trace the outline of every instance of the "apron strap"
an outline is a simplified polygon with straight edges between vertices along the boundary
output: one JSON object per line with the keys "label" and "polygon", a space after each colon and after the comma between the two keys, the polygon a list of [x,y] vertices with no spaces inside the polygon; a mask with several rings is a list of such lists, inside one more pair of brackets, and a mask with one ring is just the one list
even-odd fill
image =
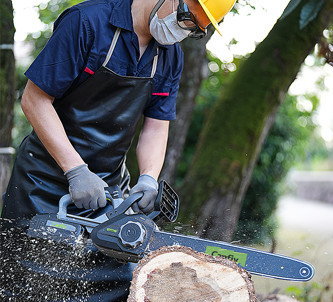
{"label": "apron strap", "polygon": [[[118,28],[117,29],[112,40],[110,47],[105,60],[103,64],[103,67],[106,67],[110,60],[116,45],[118,39],[120,35],[121,30],[122,29]],[[159,51],[159,47],[157,47],[157,53],[154,58],[153,60],[153,64],[151,74],[151,78],[153,78],[156,72],[158,60]]]}
{"label": "apron strap", "polygon": [[111,57],[115,47],[121,31],[120,27],[119,29],[118,27],[115,33],[111,44],[105,60],[103,64],[103,67],[105,67],[108,63]]}

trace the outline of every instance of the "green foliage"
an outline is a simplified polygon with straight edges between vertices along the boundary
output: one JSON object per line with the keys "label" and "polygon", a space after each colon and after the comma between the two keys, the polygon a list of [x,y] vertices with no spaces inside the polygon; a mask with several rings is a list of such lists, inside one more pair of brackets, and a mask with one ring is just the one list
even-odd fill
{"label": "green foliage", "polygon": [[[308,2],[304,4],[301,10],[299,23],[300,27],[301,30],[305,28],[311,21],[315,19],[320,11],[323,7],[326,1],[327,0],[308,0]],[[286,17],[291,13],[301,4],[302,0],[291,0],[284,11],[280,19],[281,20]]]}
{"label": "green foliage", "polygon": [[286,294],[291,294],[294,298],[301,302],[319,302],[332,301],[333,298],[331,285],[333,281],[333,275],[331,274],[328,279],[321,283],[321,284],[314,282],[310,283],[306,283],[301,287],[295,286],[291,286],[286,289]]}
{"label": "green foliage", "polygon": [[301,2],[303,0],[291,0],[288,4],[280,18],[280,20],[281,20],[287,16],[296,9]]}
{"label": "green foliage", "polygon": [[84,0],[50,0],[49,2],[40,4],[38,7],[39,13],[39,18],[44,24],[44,28],[40,32],[32,33],[28,35],[27,40],[33,44],[33,49],[32,53],[33,57],[37,56],[43,48],[50,37],[52,33],[53,27],[53,23],[62,12],[66,9],[70,7],[83,1]]}
{"label": "green foliage", "polygon": [[309,96],[305,99],[312,104],[311,109],[306,110],[301,106],[304,97],[288,96],[279,109],[274,123],[260,153],[251,181],[244,200],[239,222],[234,240],[240,240],[247,243],[265,243],[270,238],[274,236],[274,232],[276,225],[274,213],[277,206],[278,199],[282,192],[282,186],[283,180],[290,169],[294,165],[305,158],[307,147],[309,140],[314,134],[315,125],[312,121],[311,117],[318,104],[318,98]]}
{"label": "green foliage", "polygon": [[304,29],[311,21],[315,19],[318,14],[323,7],[325,3],[326,0],[312,0],[305,4],[301,12],[300,19],[300,29]]}

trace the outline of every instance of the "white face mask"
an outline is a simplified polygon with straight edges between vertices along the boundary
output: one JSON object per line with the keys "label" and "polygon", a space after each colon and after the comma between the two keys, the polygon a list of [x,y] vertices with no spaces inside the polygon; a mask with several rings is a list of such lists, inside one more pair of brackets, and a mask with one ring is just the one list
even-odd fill
{"label": "white face mask", "polygon": [[177,13],[176,11],[162,19],[158,18],[157,13],[155,14],[150,23],[150,32],[156,41],[163,45],[170,45],[181,41],[189,35],[190,30],[186,30],[181,28],[177,23]]}

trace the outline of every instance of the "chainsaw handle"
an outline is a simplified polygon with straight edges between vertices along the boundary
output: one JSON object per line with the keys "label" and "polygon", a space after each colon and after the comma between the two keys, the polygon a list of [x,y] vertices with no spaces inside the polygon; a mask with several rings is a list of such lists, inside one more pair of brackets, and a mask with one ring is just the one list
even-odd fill
{"label": "chainsaw handle", "polygon": [[[67,216],[67,208],[72,202],[72,200],[70,194],[65,194],[67,195],[62,196],[59,201],[59,206],[58,215],[59,219],[64,218]],[[113,206],[115,207],[115,201],[111,196],[110,192],[106,190],[105,191],[107,201],[111,201]]]}
{"label": "chainsaw handle", "polygon": [[124,213],[137,201],[138,201],[142,198],[143,194],[143,192],[138,192],[134,193],[128,197],[116,208],[106,213],[106,214],[109,218],[110,219],[114,218],[114,217]]}
{"label": "chainsaw handle", "polygon": [[158,193],[157,197],[154,204],[154,208],[153,212],[148,215],[149,218],[153,220],[158,220],[162,218],[167,220],[171,222],[175,222],[178,216],[179,210],[179,198],[176,192],[172,188],[165,180],[161,180],[159,184]]}
{"label": "chainsaw handle", "polygon": [[59,201],[59,206],[58,215],[59,219],[64,218],[67,216],[67,208],[72,202],[70,194],[65,194],[67,195],[62,196],[60,200]]}

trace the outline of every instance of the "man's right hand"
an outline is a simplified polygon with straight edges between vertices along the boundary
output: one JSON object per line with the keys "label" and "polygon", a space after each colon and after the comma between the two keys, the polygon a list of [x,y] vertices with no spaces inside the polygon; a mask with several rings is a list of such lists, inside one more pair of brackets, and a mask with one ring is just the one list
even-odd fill
{"label": "man's right hand", "polygon": [[93,209],[97,209],[101,207],[105,207],[106,205],[105,187],[109,187],[107,183],[94,173],[89,170],[87,164],[82,164],[67,171],[63,174],[66,176],[69,183],[69,191],[71,198],[74,203],[78,208]]}

